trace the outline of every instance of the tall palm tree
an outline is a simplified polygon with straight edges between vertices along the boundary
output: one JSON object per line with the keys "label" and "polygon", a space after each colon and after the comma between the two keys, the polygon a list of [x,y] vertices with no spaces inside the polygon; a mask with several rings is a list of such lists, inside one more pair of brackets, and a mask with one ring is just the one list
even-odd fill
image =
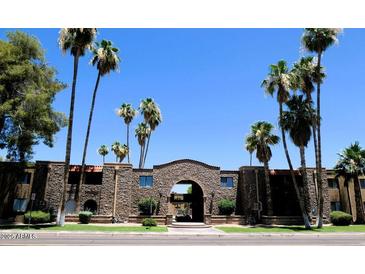
{"label": "tall palm tree", "polygon": [[288,110],[283,112],[280,122],[280,126],[286,131],[289,132],[289,135],[294,144],[299,148],[301,161],[302,173],[303,180],[304,186],[308,186],[307,170],[306,166],[305,151],[305,147],[307,147],[311,137],[311,131],[313,122],[314,113],[314,109],[312,108],[312,104],[307,102],[303,99],[303,95],[294,95],[286,104]]}
{"label": "tall palm tree", "polygon": [[118,162],[118,158],[119,148],[121,147],[121,143],[117,141],[115,141],[111,146],[111,150],[112,150],[116,157],[116,162]]}
{"label": "tall palm tree", "polygon": [[101,145],[99,149],[98,150],[98,154],[102,156],[103,158],[103,165],[105,162],[105,157],[109,152],[109,148],[105,145]]}
{"label": "tall palm tree", "polygon": [[123,103],[119,109],[117,110],[117,114],[118,116],[123,118],[125,123],[127,127],[127,136],[128,158],[128,163],[130,163],[130,149],[129,140],[130,124],[135,116],[136,116],[137,112],[130,104]]}
{"label": "tall palm tree", "polygon": [[[320,73],[320,77],[317,77],[317,63],[316,59],[312,56],[308,56],[306,57],[302,57],[298,62],[294,63],[293,69],[291,70],[292,78],[292,84],[294,90],[300,90],[306,97],[306,101],[312,109],[313,102],[312,98],[312,94],[315,88],[315,84],[319,81],[321,84],[325,76],[324,70],[321,66]],[[313,140],[315,155],[316,166],[316,170],[317,182],[320,175],[318,171],[318,165],[319,161],[318,154],[317,126],[316,114],[314,110],[311,115],[312,115],[312,128]],[[319,220],[318,216],[318,212],[319,200],[317,200],[317,220]]]}
{"label": "tall palm tree", "polygon": [[266,193],[267,212],[268,216],[273,215],[272,200],[269,172],[269,162],[272,156],[272,154],[270,146],[278,144],[280,139],[278,136],[272,133],[274,126],[270,123],[264,121],[260,121],[255,123],[251,126],[251,130],[250,134],[246,137],[245,144],[249,151],[251,150],[256,151],[256,156],[259,161],[264,164]]}
{"label": "tall palm tree", "polygon": [[[290,91],[292,79],[292,75],[289,73],[286,61],[282,60],[275,64],[270,65],[270,70],[268,75],[266,79],[262,82],[261,86],[264,88],[266,93],[273,96],[276,91],[277,96],[277,100],[279,105],[279,121],[281,120],[283,113],[283,104],[288,101],[290,95],[289,91]],[[302,214],[304,223],[306,228],[310,230],[310,224],[309,220],[299,188],[297,184],[292,164],[288,150],[286,140],[285,131],[281,126],[281,130],[282,140],[283,144],[286,158],[289,166],[291,176],[297,197]]]}
{"label": "tall palm tree", "polygon": [[139,108],[142,115],[143,115],[145,122],[149,125],[150,131],[147,138],[147,142],[146,146],[142,160],[142,169],[144,166],[147,155],[151,136],[152,133],[156,128],[162,121],[162,118],[160,109],[156,103],[150,98],[146,98],[148,99],[142,100],[142,101]]}
{"label": "tall palm tree", "polygon": [[112,71],[118,70],[118,66],[120,59],[118,56],[118,49],[113,46],[111,41],[103,40],[102,39],[101,43],[96,42],[96,47],[93,48],[93,56],[91,61],[92,65],[97,67],[98,73],[92,97],[92,100],[90,109],[87,129],[85,138],[83,154],[82,159],[80,180],[78,185],[76,187],[75,199],[76,205],[76,212],[78,212],[80,208],[80,194],[82,186],[84,182],[85,176],[85,164],[91,126],[95,104],[96,96],[99,84],[100,78],[108,74]]}
{"label": "tall palm tree", "polygon": [[63,190],[62,197],[60,205],[58,209],[57,221],[57,225],[63,226],[65,221],[65,207],[67,191],[67,187],[69,174],[69,168],[71,153],[72,138],[73,120],[77,78],[79,58],[85,55],[86,51],[91,48],[93,42],[96,36],[97,28],[61,28],[58,42],[61,49],[64,53],[69,51],[74,58],[73,77],[69,116],[65,158],[64,174],[63,183]]}
{"label": "tall palm tree", "polygon": [[135,130],[135,135],[137,138],[138,142],[141,148],[140,151],[140,153],[139,168],[143,168],[142,164],[143,162],[144,151],[145,147],[146,141],[151,130],[147,124],[142,122],[138,124],[136,129]]}
{"label": "tall palm tree", "polygon": [[317,174],[319,205],[318,214],[316,224],[319,229],[323,226],[323,203],[322,170],[322,164],[321,160],[322,156],[321,151],[321,107],[320,101],[321,89],[321,58],[326,49],[338,41],[337,38],[342,30],[334,28],[305,28],[302,38],[302,44],[305,49],[311,52],[315,52],[317,55],[316,77],[317,91],[317,131],[317,158],[316,162]]}
{"label": "tall palm tree", "polygon": [[347,180],[352,178],[354,180],[354,184],[356,207],[356,223],[363,224],[365,223],[365,216],[360,184],[359,175],[365,175],[365,150],[360,146],[358,142],[353,143],[347,148],[345,148],[343,152],[339,154],[339,159],[335,167],[336,173],[345,177]]}

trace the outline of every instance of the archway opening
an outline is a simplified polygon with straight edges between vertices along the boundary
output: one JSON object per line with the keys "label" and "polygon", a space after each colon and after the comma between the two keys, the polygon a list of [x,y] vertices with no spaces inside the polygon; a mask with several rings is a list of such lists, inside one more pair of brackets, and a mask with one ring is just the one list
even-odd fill
{"label": "archway opening", "polygon": [[173,216],[174,221],[179,222],[204,222],[204,204],[203,191],[200,186],[196,182],[192,181],[181,181],[176,184],[173,187],[170,194],[170,198],[169,211]]}
{"label": "archway opening", "polygon": [[95,201],[91,199],[89,200],[87,200],[84,204],[84,210],[87,211],[93,212],[93,214],[96,214],[97,212],[97,205],[96,201]]}

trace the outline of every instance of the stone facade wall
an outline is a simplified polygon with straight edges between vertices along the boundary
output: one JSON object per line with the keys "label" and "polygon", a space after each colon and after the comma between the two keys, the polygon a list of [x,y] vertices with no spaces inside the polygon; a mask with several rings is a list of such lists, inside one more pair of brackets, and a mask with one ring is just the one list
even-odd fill
{"label": "stone facade wall", "polygon": [[58,207],[61,202],[63,190],[64,165],[63,163],[59,164],[50,164],[48,167],[48,178],[45,189],[45,193],[44,198],[49,206],[53,208],[57,211]]}
{"label": "stone facade wall", "polygon": [[[90,199],[94,200],[97,204],[97,214],[116,217],[121,221],[127,222],[131,216],[139,215],[138,203],[142,198],[153,197],[158,203],[156,215],[163,217],[170,214],[168,207],[171,191],[174,185],[182,181],[192,181],[199,185],[202,190],[204,199],[204,214],[208,220],[210,215],[219,215],[218,203],[222,199],[229,199],[236,200],[236,208],[235,215],[245,215],[247,220],[253,217],[257,218],[257,200],[256,177],[258,181],[259,198],[265,208],[265,190],[262,186],[264,181],[264,170],[260,167],[242,167],[237,171],[228,171],[193,160],[180,160],[156,166],[152,169],[133,169],[132,165],[126,164],[105,164],[102,169],[102,185],[93,185],[83,184],[80,201],[82,211],[85,202]],[[32,192],[37,192],[37,199],[45,200],[48,206],[57,209],[62,198],[64,164],[60,162],[36,162]],[[314,169],[308,169],[308,185],[304,186],[305,199],[308,212],[317,206]],[[325,175],[323,179],[324,209],[324,217],[329,222],[330,204],[330,193],[328,189],[327,178]],[[152,188],[141,188],[139,182],[139,176],[153,176],[153,184]],[[221,187],[221,177],[232,177],[234,184],[232,188]],[[66,200],[70,198],[71,191],[74,185],[68,185],[68,195]]]}

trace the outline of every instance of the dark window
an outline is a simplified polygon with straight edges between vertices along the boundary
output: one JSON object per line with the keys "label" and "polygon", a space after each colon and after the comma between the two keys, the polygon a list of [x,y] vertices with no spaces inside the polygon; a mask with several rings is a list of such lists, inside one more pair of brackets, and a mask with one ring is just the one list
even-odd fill
{"label": "dark window", "polygon": [[30,184],[31,177],[31,173],[27,172],[23,174],[20,179],[19,183],[22,184]]}
{"label": "dark window", "polygon": [[16,212],[26,212],[28,203],[28,199],[14,199],[13,207],[13,211]]}
{"label": "dark window", "polygon": [[[101,185],[102,183],[102,172],[85,172],[85,179],[84,183],[87,185]],[[69,174],[69,178],[68,183],[71,184],[79,184],[81,173],[82,172],[74,171],[70,171]]]}
{"label": "dark window", "polygon": [[233,178],[231,177],[221,177],[221,187],[223,187],[232,188],[233,186]]}
{"label": "dark window", "polygon": [[339,188],[338,181],[337,179],[333,178],[329,178],[328,181],[328,187],[333,189],[337,189]]}
{"label": "dark window", "polygon": [[334,201],[336,202],[331,202],[331,211],[341,211],[341,203],[338,201]]}
{"label": "dark window", "polygon": [[141,188],[151,188],[153,185],[153,177],[151,176],[140,176],[139,179],[139,183]]}
{"label": "dark window", "polygon": [[365,179],[360,179],[360,185],[362,189],[365,189]]}

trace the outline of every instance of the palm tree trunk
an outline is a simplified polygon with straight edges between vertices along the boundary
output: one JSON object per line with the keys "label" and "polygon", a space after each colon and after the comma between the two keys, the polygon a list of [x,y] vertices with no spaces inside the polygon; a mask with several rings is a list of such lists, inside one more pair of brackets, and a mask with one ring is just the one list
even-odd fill
{"label": "palm tree trunk", "polygon": [[103,166],[105,163],[105,156],[103,156]]}
{"label": "palm tree trunk", "polygon": [[[303,200],[300,193],[299,188],[297,184],[293,168],[288,150],[286,140],[285,132],[283,128],[284,127],[281,127],[282,139],[283,144],[286,157],[288,163],[293,184],[299,204],[303,219],[305,226],[306,229],[311,229],[311,225],[309,221],[308,215],[306,212]],[[282,103],[279,103],[279,109],[280,121],[282,118],[282,111],[283,113],[282,107]]]}
{"label": "palm tree trunk", "polygon": [[79,184],[76,187],[75,198],[76,208],[76,212],[80,212],[80,195],[81,189],[85,179],[85,164],[86,158],[89,139],[92,120],[96,97],[97,92],[101,74],[99,70],[98,74],[93,94],[89,116],[87,130],[84,145],[81,168],[81,172]]}
{"label": "palm tree trunk", "polygon": [[319,50],[318,54],[317,69],[317,78],[318,76],[317,83],[317,134],[318,132],[317,139],[317,159],[316,163],[317,169],[317,177],[318,193],[319,199],[318,214],[316,224],[317,227],[320,228],[323,226],[323,202],[324,204],[323,195],[322,173],[321,152],[321,126],[320,105],[320,82],[319,78],[321,62],[321,56],[322,54]]}
{"label": "palm tree trunk", "polygon": [[356,212],[356,216],[357,214],[356,221],[354,221],[358,224],[364,224],[365,222],[364,207],[362,198],[360,182],[357,174],[354,177],[354,190],[355,194]]}
{"label": "palm tree trunk", "polygon": [[128,153],[127,157],[128,155],[128,164],[130,164],[130,154],[129,139],[129,131],[130,125],[128,122],[127,127],[127,141]]}
{"label": "palm tree trunk", "polygon": [[64,167],[63,190],[61,201],[58,210],[57,221],[57,225],[64,226],[65,220],[65,205],[66,201],[67,189],[69,174],[69,169],[71,153],[72,137],[73,120],[76,89],[76,85],[78,68],[79,56],[78,52],[74,57],[74,64],[73,77],[71,97],[70,103],[70,107],[68,125],[67,139],[66,146],[65,163]]}
{"label": "palm tree trunk", "polygon": [[252,153],[250,153],[250,166],[252,166]]}
{"label": "palm tree trunk", "polygon": [[142,168],[142,164],[143,150],[144,145],[141,145],[140,152],[139,167],[140,168]]}
{"label": "palm tree trunk", "polygon": [[266,201],[267,211],[267,215],[272,216],[273,214],[272,199],[270,182],[269,171],[269,165],[267,161],[264,161],[265,180],[266,194]]}
{"label": "palm tree trunk", "polygon": [[152,133],[151,131],[148,135],[147,140],[146,150],[144,154],[142,165],[142,168],[144,168],[146,158],[149,146],[150,140],[150,138]]}
{"label": "palm tree trunk", "polygon": [[[303,145],[299,147],[300,151],[301,164],[302,172],[303,184],[303,188],[307,190],[305,191],[308,191],[308,180],[306,164],[305,153],[305,149],[304,145]],[[310,208],[306,208],[307,209],[307,213],[309,216]],[[305,195],[307,195],[306,193]]]}

